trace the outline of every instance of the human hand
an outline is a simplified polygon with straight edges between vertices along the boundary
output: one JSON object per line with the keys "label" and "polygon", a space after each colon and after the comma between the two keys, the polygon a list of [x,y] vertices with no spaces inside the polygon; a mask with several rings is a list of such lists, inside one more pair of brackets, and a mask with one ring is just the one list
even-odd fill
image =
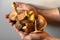
{"label": "human hand", "polygon": [[[53,38],[53,40],[56,40],[56,38],[51,37],[51,36],[47,34],[49,33],[43,32],[45,31],[41,32],[36,33],[38,32],[32,32],[28,34],[26,32],[20,31],[17,29],[16,28],[14,25],[15,23],[16,22],[9,19],[9,23],[12,25],[13,25],[15,31],[20,35],[22,40],[51,40]],[[5,18],[9,18],[9,14],[5,16],[7,17]],[[58,40],[58,39],[57,38],[57,40]]]}
{"label": "human hand", "polygon": [[60,23],[60,14],[58,8],[54,8],[52,9],[38,9],[38,12],[45,17],[48,22],[53,23]]}
{"label": "human hand", "polygon": [[[20,31],[18,29],[17,30],[15,26],[13,26],[14,24],[14,22],[10,20],[8,20],[9,22],[13,27],[15,31],[19,34],[20,37],[21,35],[21,39],[24,40],[60,40],[60,39],[56,38],[53,37],[48,34],[49,33],[43,32],[40,33],[32,32],[28,34],[24,33],[26,32]],[[6,15],[6,18],[8,18],[8,15],[10,14]]]}

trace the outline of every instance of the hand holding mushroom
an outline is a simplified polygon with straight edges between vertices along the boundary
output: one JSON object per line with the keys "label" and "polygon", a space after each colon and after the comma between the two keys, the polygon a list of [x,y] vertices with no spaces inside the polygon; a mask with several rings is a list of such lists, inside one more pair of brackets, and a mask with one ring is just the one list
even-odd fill
{"label": "hand holding mushroom", "polygon": [[[12,23],[14,27],[14,29],[15,29],[18,34],[19,32],[19,34],[22,38],[24,40],[51,40],[53,38],[53,40],[55,40],[57,39],[53,37],[52,37],[45,32],[44,31],[45,26],[46,28],[47,23],[44,17],[41,15],[39,13],[35,7],[31,5],[18,2],[14,2],[12,6],[13,10],[11,13],[6,16],[10,21],[10,23]],[[58,38],[57,40],[60,40]],[[28,37],[28,38],[27,39],[27,37]]]}

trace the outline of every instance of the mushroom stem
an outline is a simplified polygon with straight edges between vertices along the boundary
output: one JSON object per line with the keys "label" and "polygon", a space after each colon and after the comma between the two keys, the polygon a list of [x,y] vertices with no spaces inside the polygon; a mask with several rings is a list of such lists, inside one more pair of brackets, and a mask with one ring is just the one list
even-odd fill
{"label": "mushroom stem", "polygon": [[35,31],[33,32],[37,32],[38,31],[37,28],[37,23],[35,19]]}
{"label": "mushroom stem", "polygon": [[12,6],[14,11],[17,13],[17,8],[16,10],[17,7],[15,2],[14,1]]}

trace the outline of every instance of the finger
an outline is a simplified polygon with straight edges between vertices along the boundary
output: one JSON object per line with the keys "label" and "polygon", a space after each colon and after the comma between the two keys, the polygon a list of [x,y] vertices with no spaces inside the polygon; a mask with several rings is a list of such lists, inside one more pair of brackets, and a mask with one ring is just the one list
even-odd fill
{"label": "finger", "polygon": [[9,14],[8,14],[4,16],[6,17],[4,18],[9,18]]}
{"label": "finger", "polygon": [[8,21],[12,26],[13,24],[14,23],[10,21],[12,20],[8,20]]}
{"label": "finger", "polygon": [[28,4],[26,4],[19,2],[14,2],[15,5],[16,3],[17,8],[19,8],[21,10],[29,10],[30,8]]}
{"label": "finger", "polygon": [[21,37],[22,39],[25,35],[25,33],[21,31],[20,32],[17,28],[16,30],[15,24],[13,27],[14,29]]}
{"label": "finger", "polygon": [[8,19],[8,22],[11,23],[12,23],[12,20]]}
{"label": "finger", "polygon": [[9,19],[8,22],[13,26],[16,22],[17,21],[13,21]]}

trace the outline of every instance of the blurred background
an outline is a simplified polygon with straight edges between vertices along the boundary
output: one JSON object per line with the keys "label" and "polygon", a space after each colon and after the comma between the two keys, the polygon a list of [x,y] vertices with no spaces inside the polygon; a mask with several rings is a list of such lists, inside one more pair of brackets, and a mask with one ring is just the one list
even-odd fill
{"label": "blurred background", "polygon": [[[11,6],[13,2],[13,1],[17,1],[16,0],[4,0],[0,0],[0,40],[21,40],[19,35],[14,31],[13,27],[9,24],[7,20],[4,16],[7,14],[12,11],[12,7]],[[54,24],[48,23],[48,24],[45,30],[47,32],[52,36],[60,38],[60,24]],[[60,2],[59,0],[51,0],[47,1],[49,0],[42,1],[44,0],[40,0],[41,5],[40,3],[40,5],[44,7],[41,8],[52,8],[59,7],[60,5],[59,1]],[[30,2],[28,2],[31,1],[31,2],[32,5],[33,2],[32,1],[35,1],[34,2],[35,5],[36,4],[37,6],[36,0],[32,0],[27,1],[28,0],[25,0],[27,3],[30,3]],[[18,0],[17,0],[18,1],[21,2],[19,1],[24,2],[24,0]],[[49,4],[47,4],[48,2]],[[38,1],[37,0],[37,2],[38,2]],[[52,4],[50,4],[50,3],[51,3]],[[45,6],[45,4],[46,4],[46,5]]]}

